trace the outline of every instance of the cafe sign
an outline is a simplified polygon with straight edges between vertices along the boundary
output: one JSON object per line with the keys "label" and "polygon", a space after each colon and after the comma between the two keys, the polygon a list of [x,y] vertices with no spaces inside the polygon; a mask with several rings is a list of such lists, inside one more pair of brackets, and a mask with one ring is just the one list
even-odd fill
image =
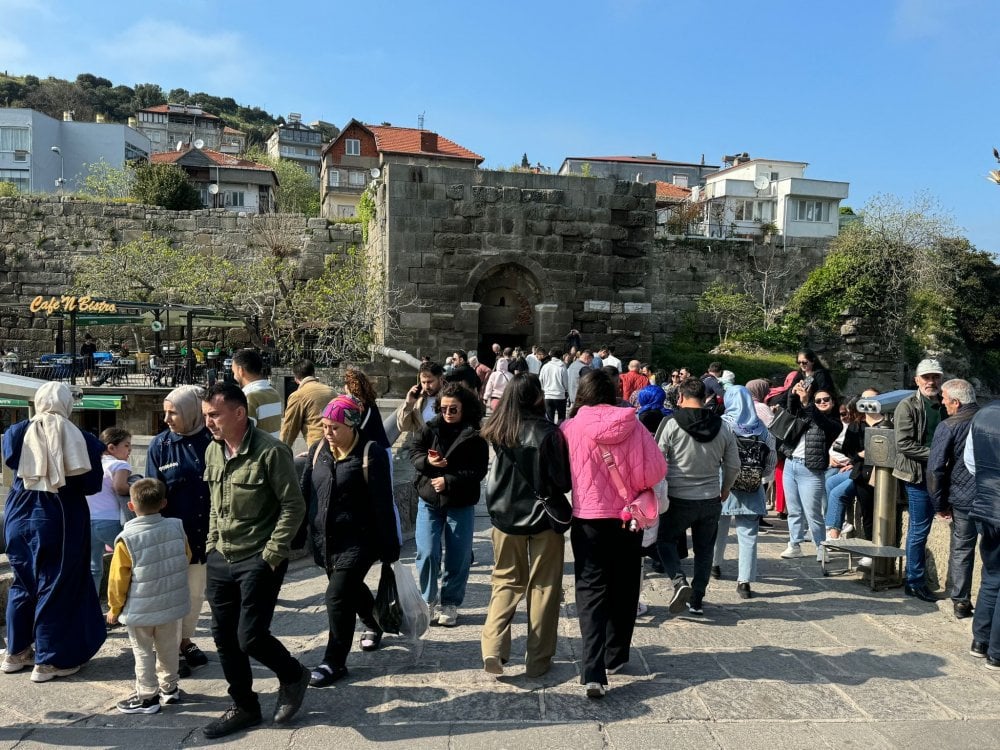
{"label": "cafe sign", "polygon": [[94,314],[113,314],[118,312],[116,303],[93,299],[90,295],[79,296],[71,295],[53,296],[47,297],[40,295],[34,298],[29,305],[29,312],[34,313],[44,312],[48,316],[58,312],[76,312]]}

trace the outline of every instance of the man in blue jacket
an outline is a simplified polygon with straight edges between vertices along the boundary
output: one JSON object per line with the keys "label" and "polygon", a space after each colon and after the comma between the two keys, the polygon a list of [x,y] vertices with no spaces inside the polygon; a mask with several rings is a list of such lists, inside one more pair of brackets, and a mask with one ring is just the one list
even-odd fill
{"label": "man in blue jacket", "polygon": [[965,380],[953,379],[942,384],[942,403],[949,416],[941,422],[935,433],[931,444],[927,470],[927,483],[928,493],[939,518],[951,520],[951,536],[949,562],[950,593],[956,619],[972,617],[971,592],[977,530],[969,515],[975,496],[975,479],[964,466],[963,455],[971,421],[978,409],[974,387]]}
{"label": "man in blue jacket", "polygon": [[977,600],[973,622],[973,640],[970,652],[974,657],[985,658],[987,669],[1000,670],[1000,614],[996,609],[998,593],[1000,589],[1000,401],[995,401],[981,409],[972,421],[964,455],[966,467],[976,478],[976,495],[969,516],[975,521],[982,538],[980,549],[982,569],[982,581]]}

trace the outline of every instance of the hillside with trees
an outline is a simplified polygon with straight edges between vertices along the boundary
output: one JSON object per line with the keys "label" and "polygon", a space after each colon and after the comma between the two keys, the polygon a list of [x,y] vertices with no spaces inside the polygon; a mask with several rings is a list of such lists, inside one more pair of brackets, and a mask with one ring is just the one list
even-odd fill
{"label": "hillside with trees", "polygon": [[219,97],[203,92],[191,92],[180,87],[165,92],[160,85],[153,83],[141,83],[134,86],[116,85],[108,79],[88,73],[80,73],[73,82],[49,76],[43,79],[33,75],[18,77],[0,74],[0,106],[30,108],[61,120],[63,111],[73,111],[75,120],[92,122],[97,114],[104,115],[109,122],[125,123],[137,110],[160,104],[170,103],[199,105],[205,110],[220,117],[229,126],[245,132],[248,137],[248,146],[263,144],[276,125],[285,123],[284,117],[273,116],[259,107],[242,106],[230,97]]}

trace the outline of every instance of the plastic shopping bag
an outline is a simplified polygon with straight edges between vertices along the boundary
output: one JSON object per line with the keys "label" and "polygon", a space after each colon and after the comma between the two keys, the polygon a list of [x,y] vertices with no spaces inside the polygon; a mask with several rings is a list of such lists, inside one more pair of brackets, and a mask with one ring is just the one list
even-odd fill
{"label": "plastic shopping bag", "polygon": [[394,574],[398,603],[402,612],[401,634],[415,640],[421,638],[428,628],[430,623],[430,615],[428,606],[422,597],[411,567],[398,561],[392,564],[392,570]]}
{"label": "plastic shopping bag", "polygon": [[400,604],[396,579],[392,566],[383,562],[373,613],[376,622],[383,631],[392,634],[399,634],[403,623],[403,611]]}

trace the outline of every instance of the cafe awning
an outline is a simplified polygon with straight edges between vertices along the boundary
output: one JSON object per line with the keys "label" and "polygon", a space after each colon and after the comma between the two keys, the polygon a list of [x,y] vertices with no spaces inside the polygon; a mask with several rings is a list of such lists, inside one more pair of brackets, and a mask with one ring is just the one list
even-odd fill
{"label": "cafe awning", "polygon": [[[124,397],[120,395],[105,395],[84,395],[81,402],[74,403],[73,410],[121,410]],[[12,398],[0,397],[0,408],[27,408],[29,404],[28,400]]]}

